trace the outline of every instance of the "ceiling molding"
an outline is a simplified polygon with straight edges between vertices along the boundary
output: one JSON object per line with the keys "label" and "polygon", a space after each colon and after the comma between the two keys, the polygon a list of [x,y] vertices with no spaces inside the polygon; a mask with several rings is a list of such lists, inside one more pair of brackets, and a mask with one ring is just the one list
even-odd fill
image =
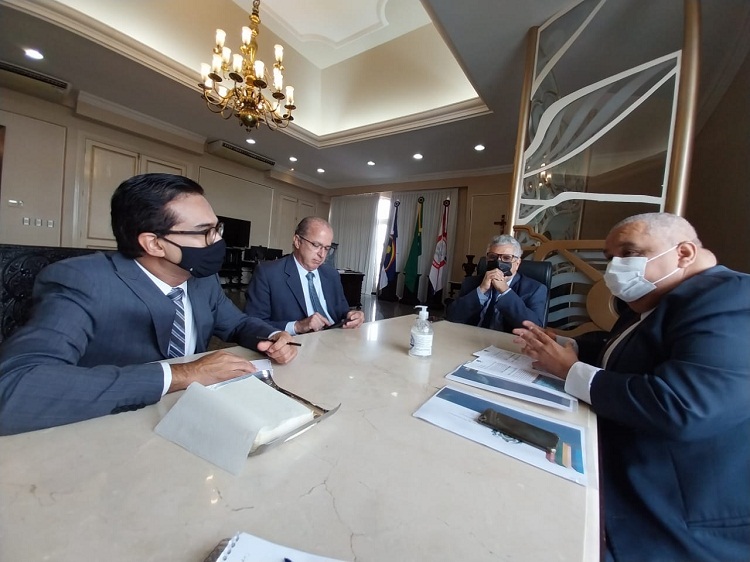
{"label": "ceiling molding", "polygon": [[326,135],[319,136],[297,126],[293,123],[286,129],[286,133],[296,139],[316,148],[326,148],[364,141],[448,123],[493,113],[479,98],[470,100],[383,122],[377,123]]}

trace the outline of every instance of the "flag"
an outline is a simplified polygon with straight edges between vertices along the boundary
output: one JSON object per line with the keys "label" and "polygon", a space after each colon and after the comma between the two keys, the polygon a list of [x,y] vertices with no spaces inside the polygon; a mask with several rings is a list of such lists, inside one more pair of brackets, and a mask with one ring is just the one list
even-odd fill
{"label": "flag", "polygon": [[395,282],[396,274],[397,241],[398,231],[397,222],[398,224],[398,208],[401,202],[397,201],[394,204],[395,209],[392,227],[382,264],[379,282],[379,289],[383,289],[392,282]]}
{"label": "flag", "polygon": [[445,286],[445,269],[447,254],[447,223],[450,200],[446,199],[443,203],[443,207],[441,223],[441,229],[438,234],[436,242],[433,260],[429,276],[430,286],[433,295],[439,293]]}
{"label": "flag", "polygon": [[417,205],[417,215],[412,242],[406,264],[404,270],[405,277],[404,282],[404,286],[410,290],[416,296],[418,288],[419,260],[422,248],[421,240],[422,226],[422,206],[425,198],[419,197]]}

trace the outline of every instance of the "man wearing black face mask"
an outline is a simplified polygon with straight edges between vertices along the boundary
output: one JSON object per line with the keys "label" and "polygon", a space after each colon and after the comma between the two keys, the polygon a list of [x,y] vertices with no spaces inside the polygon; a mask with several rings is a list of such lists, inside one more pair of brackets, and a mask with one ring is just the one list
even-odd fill
{"label": "man wearing black face mask", "polygon": [[256,370],[249,361],[222,350],[191,362],[169,365],[162,360],[206,351],[211,335],[262,352],[281,364],[291,361],[296,354],[296,347],[287,345],[292,336],[241,312],[223,293],[217,275],[224,257],[225,249],[221,227],[199,184],[185,177],[165,174],[146,174],[124,181],[113,194],[111,205],[112,226],[119,252],[97,253],[54,263],[38,274],[34,290],[35,304],[31,319],[0,347],[0,434],[13,434],[136,409],[159,401],[165,393],[185,389],[192,381],[206,385],[226,380]]}
{"label": "man wearing black face mask", "polygon": [[506,332],[522,326],[525,319],[541,325],[547,303],[547,288],[535,280],[518,273],[522,251],[520,245],[516,239],[508,235],[494,236],[488,245],[486,258],[487,262],[487,270],[479,275],[466,278],[462,284],[459,297],[447,307],[446,317],[449,321],[479,326]]}

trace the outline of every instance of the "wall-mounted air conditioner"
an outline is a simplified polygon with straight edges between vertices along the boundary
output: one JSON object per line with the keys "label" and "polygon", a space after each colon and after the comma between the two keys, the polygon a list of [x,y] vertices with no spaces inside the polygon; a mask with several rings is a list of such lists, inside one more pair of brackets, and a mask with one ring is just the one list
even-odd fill
{"label": "wall-mounted air conditioner", "polygon": [[71,85],[63,80],[23,67],[4,61],[0,60],[0,85],[15,90],[51,101],[62,102],[71,91]]}
{"label": "wall-mounted air conditioner", "polygon": [[274,160],[241,147],[222,140],[218,140],[207,143],[206,148],[207,152],[260,170],[270,170],[275,164]]}

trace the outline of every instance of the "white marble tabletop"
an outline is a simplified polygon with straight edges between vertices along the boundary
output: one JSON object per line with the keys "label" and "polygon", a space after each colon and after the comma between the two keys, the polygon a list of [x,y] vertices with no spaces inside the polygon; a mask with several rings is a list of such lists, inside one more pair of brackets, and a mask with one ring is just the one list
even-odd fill
{"label": "white marble tabletop", "polygon": [[422,359],[408,356],[409,331],[413,315],[365,324],[359,330],[334,330],[297,337],[303,344],[294,363],[273,369],[276,383],[326,408],[341,403],[339,411],[298,438],[248,460],[243,472],[235,477],[153,433],[153,428],[180,395],[176,393],[145,409],[0,439],[0,561],[173,561],[202,562],[218,541],[240,530],[302,550],[346,560],[369,561],[599,560],[599,511],[595,418],[584,404],[571,414],[465,387],[469,391],[556,417],[586,427],[588,486],[576,484],[412,417],[412,413],[447,382],[444,374],[471,358],[471,353],[490,344],[512,348],[511,335],[441,321],[436,323],[432,358]]}

